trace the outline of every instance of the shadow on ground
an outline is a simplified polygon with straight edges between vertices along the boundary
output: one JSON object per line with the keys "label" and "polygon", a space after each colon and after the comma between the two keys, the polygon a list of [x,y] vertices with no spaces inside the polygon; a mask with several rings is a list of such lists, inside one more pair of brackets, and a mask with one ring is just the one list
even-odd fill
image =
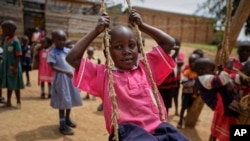
{"label": "shadow on ground", "polygon": [[68,138],[69,137],[63,135],[59,133],[58,129],[58,125],[52,125],[48,126],[42,126],[33,130],[20,132],[15,136],[16,141],[27,141],[44,140],[55,140],[61,138],[63,138],[64,141],[72,141],[72,139]]}
{"label": "shadow on ground", "polygon": [[190,139],[190,141],[202,141],[202,140],[198,133],[196,128],[186,127],[183,128],[179,130],[186,136],[186,137]]}

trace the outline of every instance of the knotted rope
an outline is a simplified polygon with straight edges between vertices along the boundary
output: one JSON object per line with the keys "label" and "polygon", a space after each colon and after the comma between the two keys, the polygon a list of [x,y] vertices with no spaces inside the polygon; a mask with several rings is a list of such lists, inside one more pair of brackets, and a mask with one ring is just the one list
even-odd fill
{"label": "knotted rope", "polygon": [[[144,49],[142,41],[141,32],[139,29],[138,25],[136,23],[135,26],[134,26],[136,30],[138,43],[139,43],[139,48],[142,54],[143,59],[147,69],[148,74],[150,78],[151,83],[153,88],[153,94],[157,105],[159,109],[159,112],[161,121],[165,121],[165,118],[163,112],[161,103],[159,99],[158,93],[158,89],[156,84],[153,78],[153,76],[147,59]],[[132,9],[131,5],[130,0],[126,0],[128,5],[128,9],[130,13]]]}
{"label": "knotted rope", "polygon": [[[109,50],[110,46],[110,36],[108,32],[108,31],[107,27],[104,32],[104,41],[105,51],[107,59],[108,73],[109,81],[108,79],[109,89],[109,95],[111,100],[112,106],[112,123],[114,131],[114,139],[112,140],[119,141],[119,137],[118,130],[119,127],[118,122],[118,118],[119,114],[118,111],[118,107],[116,99],[116,94],[114,88],[114,80],[112,72],[114,65],[112,58],[111,58]],[[102,13],[106,13],[106,11],[105,0],[102,0],[101,11]]]}

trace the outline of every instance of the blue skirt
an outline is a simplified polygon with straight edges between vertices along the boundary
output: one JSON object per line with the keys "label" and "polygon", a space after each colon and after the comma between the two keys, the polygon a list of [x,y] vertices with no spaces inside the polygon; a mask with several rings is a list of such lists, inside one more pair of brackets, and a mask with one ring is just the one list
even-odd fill
{"label": "blue skirt", "polygon": [[[163,122],[156,129],[154,134],[152,134],[148,132],[142,128],[136,125],[131,123],[125,124],[120,124],[119,127],[119,141],[189,141],[182,133],[170,124],[165,122]],[[109,137],[109,141],[115,141],[113,140],[114,134],[111,134]]]}

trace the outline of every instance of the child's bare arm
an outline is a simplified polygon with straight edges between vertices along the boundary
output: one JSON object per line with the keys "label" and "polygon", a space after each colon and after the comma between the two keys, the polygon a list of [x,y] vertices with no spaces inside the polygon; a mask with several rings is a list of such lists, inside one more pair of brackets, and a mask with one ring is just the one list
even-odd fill
{"label": "child's bare arm", "polygon": [[96,27],[93,29],[86,35],[82,38],[76,43],[74,48],[72,48],[70,52],[68,54],[66,58],[67,62],[76,69],[78,69],[79,68],[81,59],[85,51],[89,45],[98,35],[104,31],[106,27],[109,27],[110,20],[108,15],[104,13],[98,20]]}
{"label": "child's bare arm", "polygon": [[137,11],[133,9],[130,14],[129,18],[129,22],[133,25],[136,23],[141,31],[147,34],[153,38],[157,43],[157,44],[161,46],[166,53],[169,54],[174,45],[175,41],[174,38],[169,35],[161,30],[145,23],[142,19],[139,13],[135,12]]}
{"label": "child's bare arm", "polygon": [[58,67],[56,66],[52,63],[49,64],[51,67],[55,72],[64,73],[70,77],[74,76],[73,75],[72,72]]}

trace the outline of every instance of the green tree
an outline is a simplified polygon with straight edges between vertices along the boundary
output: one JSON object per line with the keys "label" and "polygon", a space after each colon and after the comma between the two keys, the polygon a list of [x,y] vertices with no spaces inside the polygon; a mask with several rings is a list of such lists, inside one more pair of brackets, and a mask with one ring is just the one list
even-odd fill
{"label": "green tree", "polygon": [[[207,1],[198,6],[197,11],[196,9],[196,14],[199,15],[200,15],[213,18],[213,25],[216,30],[221,29],[225,26],[224,25],[226,14],[226,8],[227,10],[226,4],[227,0],[207,0]],[[244,27],[245,25],[245,35],[249,36],[250,34],[250,17],[249,15],[246,21]],[[233,3],[232,17],[234,15],[241,0],[234,0]]]}

